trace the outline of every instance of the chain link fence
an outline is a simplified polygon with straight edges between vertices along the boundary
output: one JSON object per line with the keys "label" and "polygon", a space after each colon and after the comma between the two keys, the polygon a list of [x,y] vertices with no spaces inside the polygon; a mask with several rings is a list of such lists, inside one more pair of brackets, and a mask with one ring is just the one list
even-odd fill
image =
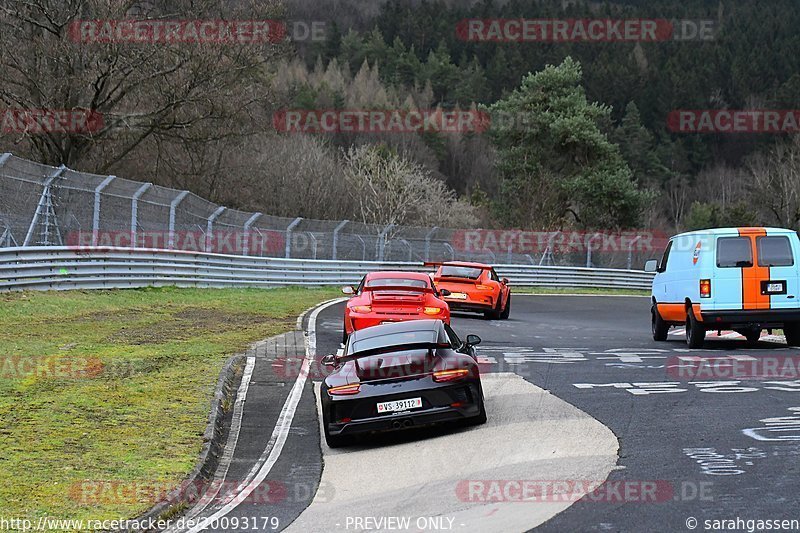
{"label": "chain link fence", "polygon": [[462,260],[501,264],[545,265],[640,269],[646,260],[660,255],[666,243],[666,235],[650,230],[619,232],[542,232],[371,225],[349,220],[331,221],[279,217],[230,209],[206,200],[192,193],[112,176],[102,176],[39,164],[4,153],[0,158],[0,247],[54,246],[143,248],[207,252],[249,256],[368,261],[439,261]]}

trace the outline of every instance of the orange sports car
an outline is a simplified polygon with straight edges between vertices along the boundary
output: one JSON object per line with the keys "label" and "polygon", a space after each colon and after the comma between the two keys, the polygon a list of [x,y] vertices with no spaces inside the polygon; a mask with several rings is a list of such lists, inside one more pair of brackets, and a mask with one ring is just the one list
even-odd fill
{"label": "orange sports car", "polygon": [[413,272],[386,272],[370,272],[363,278],[358,287],[344,287],[342,292],[352,296],[345,306],[344,316],[343,343],[353,331],[380,324],[418,319],[440,319],[446,324],[450,324],[450,312],[448,304],[442,297],[450,293],[446,291],[439,291],[428,274]]}
{"label": "orange sports car", "polygon": [[444,297],[451,309],[484,313],[487,318],[494,319],[507,319],[510,313],[511,305],[511,294],[508,280],[499,278],[493,267],[485,264],[466,262],[447,262],[443,263],[426,263],[430,266],[439,266],[433,277],[436,286],[442,290],[446,290],[451,293]]}

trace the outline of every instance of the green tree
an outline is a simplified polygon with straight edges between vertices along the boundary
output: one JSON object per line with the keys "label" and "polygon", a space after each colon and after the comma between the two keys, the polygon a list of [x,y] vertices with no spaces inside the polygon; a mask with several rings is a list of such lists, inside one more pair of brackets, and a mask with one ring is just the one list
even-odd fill
{"label": "green tree", "polygon": [[598,127],[610,114],[610,108],[597,103],[589,103],[581,84],[581,65],[569,57],[559,66],[548,65],[544,70],[524,77],[520,88],[488,109],[493,120],[490,135],[497,149],[501,184],[497,213],[503,222],[518,227],[559,227],[568,222],[571,215],[579,226],[586,228],[625,228],[635,226],[638,222],[641,209],[648,196],[637,189],[630,170],[617,148]]}
{"label": "green tree", "polygon": [[429,80],[434,92],[434,96],[437,101],[449,106],[453,103],[452,89],[458,82],[462,78],[463,74],[459,69],[452,61],[445,42],[441,41],[437,49],[429,53],[427,60],[423,67],[424,76],[426,80]]}
{"label": "green tree", "polygon": [[660,188],[668,179],[670,172],[659,160],[653,136],[650,132],[642,123],[638,107],[631,101],[626,107],[624,116],[620,124],[609,136],[610,140],[619,146],[620,152],[631,169],[635,181],[641,185],[646,184]]}

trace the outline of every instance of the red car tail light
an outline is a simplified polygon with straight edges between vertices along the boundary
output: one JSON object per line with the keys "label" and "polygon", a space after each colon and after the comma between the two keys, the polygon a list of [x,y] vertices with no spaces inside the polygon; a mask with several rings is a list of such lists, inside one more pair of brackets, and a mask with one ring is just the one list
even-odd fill
{"label": "red car tail light", "polygon": [[354,312],[359,313],[368,313],[372,311],[372,310],[371,306],[367,305],[356,305],[358,306],[354,306],[350,309]]}
{"label": "red car tail light", "polygon": [[469,375],[469,369],[456,369],[454,370],[446,370],[436,371],[433,373],[433,377],[434,381],[439,382],[447,382],[456,380],[461,379]]}
{"label": "red car tail light", "polygon": [[429,315],[435,315],[443,313],[443,309],[439,307],[425,307],[424,310],[424,314]]}
{"label": "red car tail light", "polygon": [[351,384],[334,387],[329,389],[328,392],[331,396],[348,395],[352,395],[356,394],[360,392],[360,383]]}
{"label": "red car tail light", "polygon": [[700,298],[711,298],[711,279],[701,279],[700,282]]}

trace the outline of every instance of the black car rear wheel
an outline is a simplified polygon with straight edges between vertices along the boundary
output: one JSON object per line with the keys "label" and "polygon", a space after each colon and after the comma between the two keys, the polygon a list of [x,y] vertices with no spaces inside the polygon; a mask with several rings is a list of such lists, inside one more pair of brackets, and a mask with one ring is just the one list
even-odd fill
{"label": "black car rear wheel", "polygon": [[487,420],[487,415],[485,407],[485,400],[481,387],[480,402],[480,411],[478,415],[470,418],[466,420],[466,424],[470,426],[483,425]]}
{"label": "black car rear wheel", "polygon": [[472,425],[481,425],[487,423],[487,414],[485,409],[485,405],[482,401],[479,415],[470,419],[469,424]]}
{"label": "black car rear wheel", "polygon": [[348,436],[336,435],[332,435],[330,434],[327,426],[327,422],[323,420],[324,426],[324,434],[326,443],[329,448],[338,448],[350,445],[353,441],[352,437]]}

